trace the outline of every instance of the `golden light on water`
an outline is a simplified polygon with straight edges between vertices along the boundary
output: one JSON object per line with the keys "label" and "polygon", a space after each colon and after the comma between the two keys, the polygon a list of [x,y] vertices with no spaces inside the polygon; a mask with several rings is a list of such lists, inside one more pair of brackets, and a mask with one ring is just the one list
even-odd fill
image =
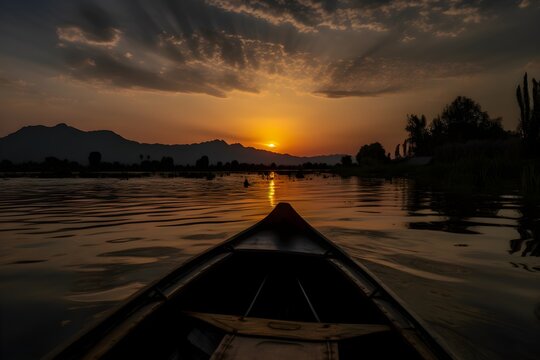
{"label": "golden light on water", "polygon": [[275,205],[275,188],[274,175],[273,171],[270,175],[270,179],[268,184],[268,197],[271,207],[274,207]]}

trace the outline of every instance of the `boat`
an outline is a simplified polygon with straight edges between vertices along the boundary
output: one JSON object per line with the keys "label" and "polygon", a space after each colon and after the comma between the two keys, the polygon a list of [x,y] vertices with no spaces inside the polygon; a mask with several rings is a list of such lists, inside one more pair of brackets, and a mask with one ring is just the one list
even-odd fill
{"label": "boat", "polygon": [[133,295],[97,324],[89,327],[71,341],[49,355],[50,359],[355,359],[452,359],[456,358],[444,343],[379,280],[362,265],[354,261],[341,249],[308,224],[288,203],[279,203],[268,216],[253,226],[186,262],[162,278]]}

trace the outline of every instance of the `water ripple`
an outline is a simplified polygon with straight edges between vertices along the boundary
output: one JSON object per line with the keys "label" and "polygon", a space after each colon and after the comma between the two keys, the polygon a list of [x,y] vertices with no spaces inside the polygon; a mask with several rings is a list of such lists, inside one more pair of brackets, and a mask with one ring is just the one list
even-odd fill
{"label": "water ripple", "polygon": [[[147,178],[124,181],[113,179],[9,179],[0,189],[0,292],[0,311],[12,317],[19,330],[2,332],[2,345],[8,353],[17,354],[17,349],[32,349],[34,358],[41,357],[61,340],[77,332],[88,322],[144,286],[162,276],[182,262],[250,226],[267,214],[280,201],[290,202],[311,224],[344,249],[357,261],[367,266],[443,337],[464,358],[496,359],[537,357],[537,335],[540,331],[538,282],[540,274],[540,245],[538,235],[539,205],[520,197],[517,192],[498,195],[449,193],[424,187],[407,180],[364,179],[309,175],[304,180],[276,174],[272,182],[256,174],[233,174],[212,180]],[[249,178],[250,188],[243,188],[244,176]],[[34,336],[40,336],[42,346],[35,345]]]}

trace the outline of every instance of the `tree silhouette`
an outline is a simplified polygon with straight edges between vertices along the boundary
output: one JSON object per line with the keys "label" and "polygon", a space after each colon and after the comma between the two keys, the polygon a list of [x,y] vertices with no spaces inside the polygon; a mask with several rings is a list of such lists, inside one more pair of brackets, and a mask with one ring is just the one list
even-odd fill
{"label": "tree silhouette", "polygon": [[540,85],[533,77],[532,97],[533,109],[531,110],[527,73],[525,73],[523,83],[523,89],[518,85],[516,92],[517,99],[520,110],[520,120],[518,130],[520,132],[524,145],[529,155],[536,156],[540,156]]}
{"label": "tree silhouette", "polygon": [[173,171],[174,169],[174,160],[172,157],[164,156],[161,160],[161,166],[162,170],[169,171]]}
{"label": "tree silhouette", "polygon": [[445,107],[441,115],[433,121],[431,130],[435,143],[439,144],[443,143],[462,142],[477,139],[494,139],[503,137],[505,133],[501,126],[500,119],[490,119],[488,113],[482,110],[479,104],[475,102],[471,99],[463,96],[458,96],[453,102]]}
{"label": "tree silhouette", "polygon": [[209,167],[209,160],[208,156],[204,155],[201,158],[196,161],[196,167],[201,169],[205,169]]}
{"label": "tree silhouette", "polygon": [[394,157],[395,159],[399,159],[401,158],[400,149],[401,144],[397,144],[395,150]]}
{"label": "tree silhouette", "polygon": [[386,152],[382,145],[378,142],[376,142],[371,144],[362,146],[356,156],[356,159],[359,164],[382,163],[387,161]]}
{"label": "tree silhouette", "polygon": [[408,152],[408,143],[407,139],[406,139],[403,144],[402,146],[403,152],[403,156],[404,158],[408,157],[409,153]]}
{"label": "tree silhouette", "polygon": [[94,151],[90,153],[88,157],[89,166],[93,168],[97,168],[98,167],[100,162],[101,162],[102,157],[100,152]]}
{"label": "tree silhouette", "polygon": [[407,124],[405,129],[409,134],[407,141],[409,145],[409,154],[418,155],[425,155],[428,153],[429,132],[427,128],[427,124],[426,117],[423,115],[419,116],[412,114],[407,116]]}
{"label": "tree silhouette", "polygon": [[352,166],[352,157],[350,155],[346,155],[341,158],[341,162],[343,166],[348,167]]}

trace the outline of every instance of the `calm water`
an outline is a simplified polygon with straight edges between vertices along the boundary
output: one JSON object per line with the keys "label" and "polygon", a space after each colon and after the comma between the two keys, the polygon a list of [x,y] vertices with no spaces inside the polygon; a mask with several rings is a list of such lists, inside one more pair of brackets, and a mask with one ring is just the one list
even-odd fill
{"label": "calm water", "polygon": [[253,224],[267,214],[279,201],[288,201],[315,227],[371,269],[465,359],[537,358],[540,333],[540,244],[530,238],[531,229],[540,216],[538,204],[529,204],[517,195],[491,196],[444,194],[416,187],[412,182],[314,176],[299,180],[280,175],[269,181],[257,175],[248,175],[252,186],[246,189],[242,186],[243,174],[211,180],[150,178],[125,181],[112,179],[12,179],[2,181],[0,189],[0,358],[5,359],[32,359],[43,355],[128,296],[192,256]]}

